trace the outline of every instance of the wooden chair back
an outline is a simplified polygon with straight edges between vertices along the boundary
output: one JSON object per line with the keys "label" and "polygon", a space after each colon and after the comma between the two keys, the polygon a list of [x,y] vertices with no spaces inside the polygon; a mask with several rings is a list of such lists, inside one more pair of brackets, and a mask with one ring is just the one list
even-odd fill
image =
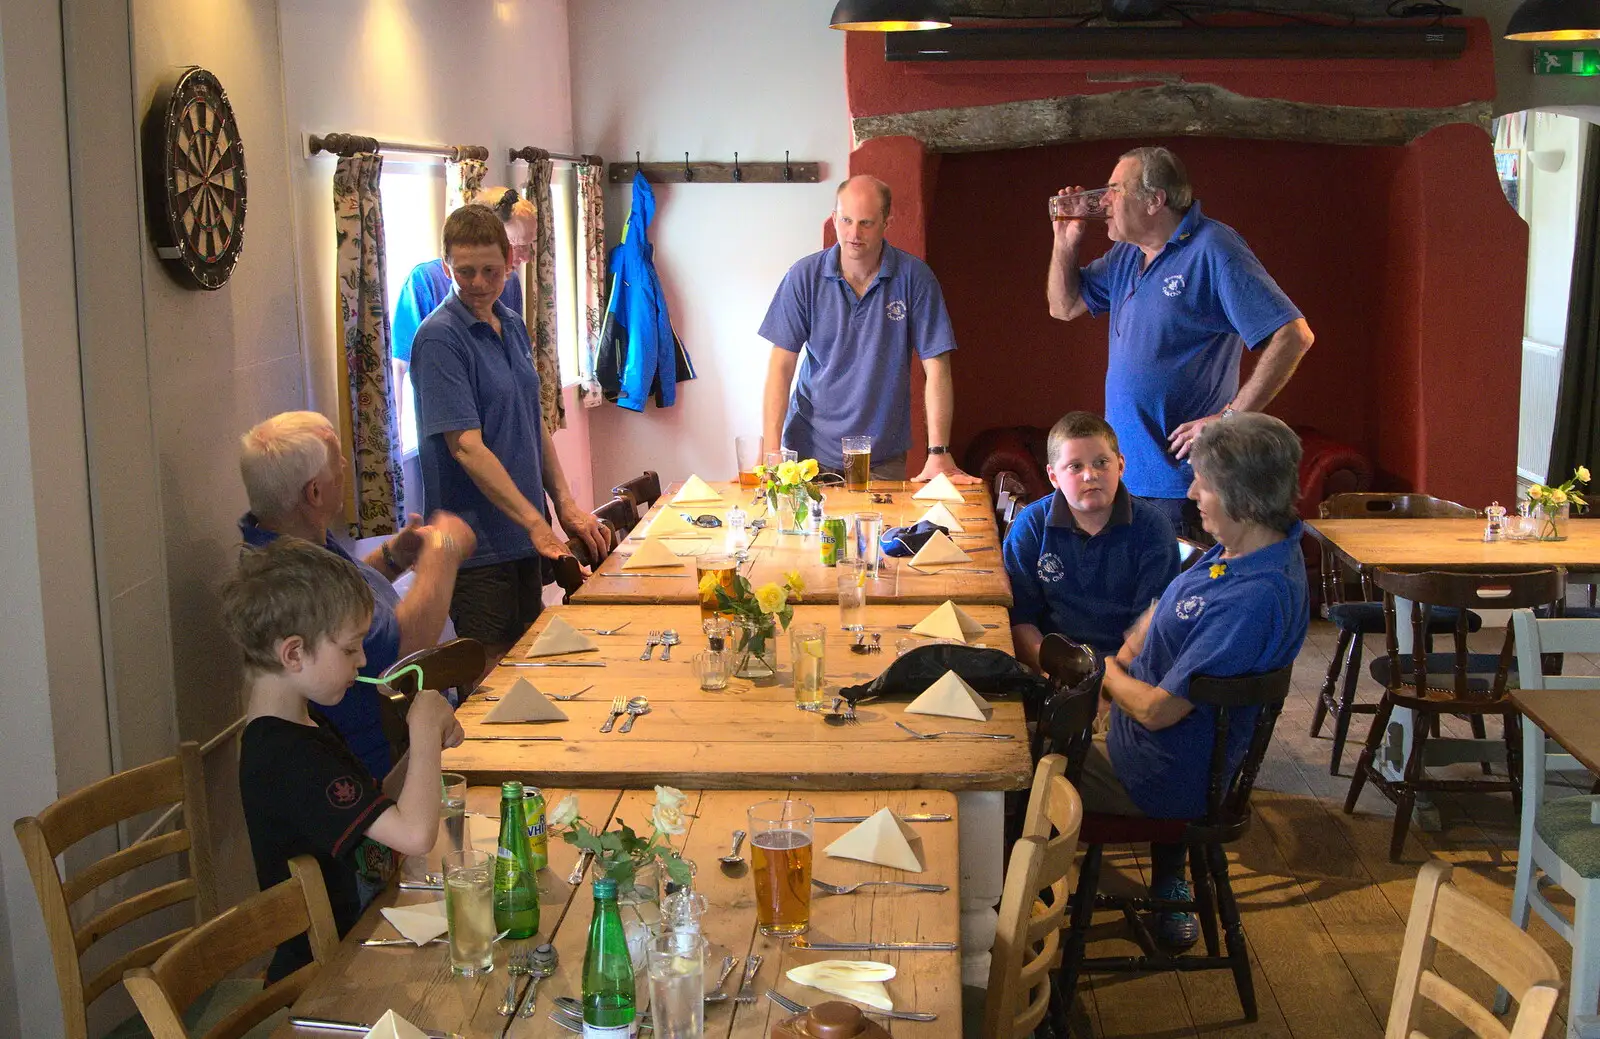
{"label": "wooden chair back", "polygon": [[1026,488],[1019,476],[1011,471],[1003,470],[993,474],[993,495],[996,521],[1000,538],[1003,540],[1017,512],[1026,504]]}
{"label": "wooden chair back", "polygon": [[302,855],[290,860],[291,878],[238,904],[183,936],[150,965],[128,970],[124,980],[154,1039],[190,1039],[181,1017],[194,1000],[237,968],[299,934],[307,934],[314,961],[270,985],[230,1013],[204,1035],[203,1039],[236,1039],[280,1009],[291,1005],[334,955],[339,939],[320,869],[313,857]]}
{"label": "wooden chair back", "polygon": [[615,497],[627,498],[632,502],[637,513],[641,514],[655,504],[662,494],[661,482],[656,471],[645,470],[642,474],[612,488],[610,493]]}
{"label": "wooden chair back", "polygon": [[[1561,976],[1554,962],[1535,940],[1510,921],[1505,914],[1477,902],[1450,882],[1452,866],[1436,858],[1424,865],[1417,880],[1400,959],[1384,1039],[1408,1039],[1425,1034],[1417,1030],[1422,998],[1432,1002],[1481,1039],[1533,1039],[1544,1036],[1559,994]],[[1439,943],[1453,949],[1504,987],[1519,1006],[1510,1030],[1485,1007],[1434,971],[1435,957]]]}
{"label": "wooden chair back", "polygon": [[1039,761],[1029,801],[1023,835],[1013,846],[1003,888],[987,990],[984,1036],[988,1039],[1026,1039],[1048,1012],[1051,996],[1051,974],[1061,959],[1061,929],[1065,922],[1083,808],[1078,792],[1065,777],[1066,759],[1058,755],[1050,755]]}
{"label": "wooden chair back", "polygon": [[[1471,689],[1468,644],[1471,609],[1521,609],[1550,604],[1565,595],[1565,574],[1559,567],[1517,573],[1481,574],[1454,572],[1402,572],[1379,567],[1372,578],[1383,593],[1390,693],[1425,697],[1429,688],[1438,689],[1437,680],[1431,682],[1427,635],[1428,615],[1425,606],[1455,607],[1458,611],[1453,629],[1454,651],[1449,692],[1459,699],[1498,700],[1506,695],[1513,645],[1513,629],[1508,626],[1490,690]],[[1419,607],[1411,611],[1413,650],[1409,673],[1403,666],[1398,647],[1396,597],[1408,599]]]}
{"label": "wooden chair back", "polygon": [[[1596,682],[1592,676],[1548,674],[1542,668],[1551,654],[1580,653],[1600,653],[1600,624],[1591,619],[1574,620],[1539,618],[1529,609],[1519,609],[1512,612],[1511,633],[1514,639],[1518,673],[1518,684],[1521,689],[1593,689]],[[1545,770],[1574,771],[1585,769],[1577,759],[1549,740],[1525,740],[1523,756],[1524,772],[1523,792],[1524,804],[1541,805]],[[1536,728],[1525,720],[1528,729]]]}
{"label": "wooden chair back", "polygon": [[[1332,495],[1318,506],[1318,516],[1323,519],[1353,519],[1474,518],[1482,515],[1479,511],[1454,502],[1418,493],[1378,493],[1350,492]],[[1325,604],[1332,605],[1346,600],[1335,555],[1323,547],[1319,553],[1319,566]],[[1362,578],[1361,594],[1362,600],[1369,600],[1374,596],[1369,580]]]}
{"label": "wooden chair back", "polygon": [[[193,927],[213,917],[216,909],[209,820],[199,744],[184,741],[175,756],[110,776],[54,802],[38,814],[15,821],[14,827],[42,909],[60,994],[67,1039],[87,1039],[87,1007],[121,979],[125,970],[150,964]],[[143,839],[64,878],[57,867],[56,858],[85,838],[105,828],[181,804],[182,828]],[[87,980],[80,959],[101,940],[126,925],[149,914],[189,903],[191,923],[125,954]],[[135,869],[175,855],[186,858],[187,876],[133,895],[95,913],[79,927],[73,923],[73,906],[102,886]]]}
{"label": "wooden chair back", "polygon": [[[1255,781],[1292,681],[1292,664],[1273,672],[1223,678],[1201,675],[1191,677],[1188,699],[1195,705],[1211,707],[1215,713],[1207,796],[1206,826],[1217,831],[1216,839],[1227,840],[1242,834],[1249,818],[1249,801]],[[1246,753],[1237,771],[1230,776],[1227,770],[1227,749],[1234,712],[1259,708]]]}
{"label": "wooden chair back", "polygon": [[[586,543],[578,538],[572,538],[567,540],[567,546],[572,555],[555,560],[553,566],[555,580],[563,593],[563,603],[570,603],[573,595],[583,586],[585,579],[582,568],[587,567],[592,571],[602,560],[596,561]],[[606,529],[610,533],[609,525]]]}
{"label": "wooden chair back", "polygon": [[626,537],[638,523],[640,517],[633,502],[625,497],[615,496],[592,511],[593,516],[607,524],[613,533],[612,548],[622,538]]}
{"label": "wooden chair back", "polygon": [[1041,706],[1031,742],[1032,757],[1037,761],[1051,754],[1064,755],[1068,762],[1067,775],[1075,780],[1080,774],[1092,736],[1093,725],[1099,706],[1100,680],[1103,676],[1101,663],[1091,648],[1052,632],[1044,638],[1040,648],[1040,668],[1056,688]]}
{"label": "wooden chair back", "polygon": [[1179,572],[1185,571],[1195,564],[1199,560],[1206,550],[1206,546],[1202,545],[1179,535],[1176,539],[1179,557]]}

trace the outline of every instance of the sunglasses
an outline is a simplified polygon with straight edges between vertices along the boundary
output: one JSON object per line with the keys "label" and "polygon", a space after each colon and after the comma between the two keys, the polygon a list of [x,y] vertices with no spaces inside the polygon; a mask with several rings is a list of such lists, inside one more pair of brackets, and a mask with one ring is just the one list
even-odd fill
{"label": "sunglasses", "polygon": [[691,517],[686,513],[680,513],[681,517],[688,522],[698,527],[707,528],[716,528],[722,526],[722,520],[718,517],[714,515],[706,514]]}

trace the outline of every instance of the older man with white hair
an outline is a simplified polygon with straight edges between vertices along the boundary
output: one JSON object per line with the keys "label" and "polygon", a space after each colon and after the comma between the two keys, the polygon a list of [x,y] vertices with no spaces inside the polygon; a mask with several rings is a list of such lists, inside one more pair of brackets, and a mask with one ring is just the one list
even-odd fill
{"label": "older man with white hair", "polygon": [[[413,514],[404,528],[362,561],[328,529],[344,509],[348,462],[330,420],[313,411],[284,412],[255,425],[241,439],[240,469],[251,510],[238,523],[245,544],[258,548],[285,534],[318,544],[354,563],[374,593],[374,612],[363,646],[367,661],[360,674],[374,677],[408,654],[435,644],[443,629],[459,565],[475,550],[476,538],[469,525],[448,512],[434,512],[426,526]],[[378,693],[369,684],[356,682],[338,704],[319,708],[378,779],[384,778],[393,763],[379,712]],[[415,575],[403,600],[392,583],[409,570]]]}

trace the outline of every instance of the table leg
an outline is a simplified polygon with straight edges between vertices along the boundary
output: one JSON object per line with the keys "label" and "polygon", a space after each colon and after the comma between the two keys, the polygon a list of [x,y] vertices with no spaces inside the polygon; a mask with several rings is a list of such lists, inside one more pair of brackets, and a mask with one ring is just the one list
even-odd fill
{"label": "table leg", "polygon": [[968,791],[956,793],[959,810],[959,847],[961,910],[962,984],[980,987],[987,985],[992,947],[997,927],[996,907],[1003,892],[1004,793],[996,791]]}

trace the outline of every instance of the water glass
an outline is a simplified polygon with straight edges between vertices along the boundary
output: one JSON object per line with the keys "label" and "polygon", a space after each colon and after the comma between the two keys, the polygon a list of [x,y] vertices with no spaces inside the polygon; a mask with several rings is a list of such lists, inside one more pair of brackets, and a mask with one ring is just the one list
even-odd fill
{"label": "water glass", "polygon": [[865,629],[866,582],[870,574],[863,562],[859,558],[840,563],[837,570],[838,594],[841,627],[848,631],[859,632]]}
{"label": "water glass", "polygon": [[854,515],[856,538],[855,558],[863,562],[872,580],[878,577],[881,558],[881,538],[883,531],[883,518],[880,512],[859,512]]}
{"label": "water glass", "polygon": [[741,488],[748,490],[756,487],[755,468],[763,462],[763,437],[759,435],[744,435],[735,437],[735,449],[739,483]]}
{"label": "water glass", "polygon": [[826,627],[820,623],[795,624],[789,630],[791,651],[793,684],[796,706],[803,710],[815,711],[821,709],[825,682],[825,663]]}
{"label": "water glass", "polygon": [[684,932],[671,932],[652,938],[647,950],[647,965],[654,1034],[658,1039],[704,1039],[704,972],[706,942],[699,934]]}
{"label": "water glass", "polygon": [[701,689],[707,691],[719,691],[726,688],[730,678],[732,653],[726,650],[709,650],[693,655],[691,662],[693,672],[699,680]]}
{"label": "water glass", "polygon": [[427,859],[428,872],[441,872],[443,856],[451,852],[461,852],[469,847],[466,828],[465,806],[467,787],[467,778],[461,774],[443,773],[441,777],[441,801],[439,825],[435,843]]}
{"label": "water glass", "polygon": [[443,858],[444,886],[452,973],[471,978],[493,970],[493,943],[496,936],[493,908],[493,868],[490,854],[469,849],[458,852],[447,852]]}
{"label": "water glass", "polygon": [[805,933],[809,926],[813,845],[814,808],[805,801],[773,801],[759,802],[748,810],[748,830],[751,835],[752,870],[758,926],[762,934],[771,937],[790,937]]}
{"label": "water glass", "polygon": [[871,457],[872,437],[868,436],[842,438],[842,445],[844,488],[847,492],[868,492],[871,476]]}

